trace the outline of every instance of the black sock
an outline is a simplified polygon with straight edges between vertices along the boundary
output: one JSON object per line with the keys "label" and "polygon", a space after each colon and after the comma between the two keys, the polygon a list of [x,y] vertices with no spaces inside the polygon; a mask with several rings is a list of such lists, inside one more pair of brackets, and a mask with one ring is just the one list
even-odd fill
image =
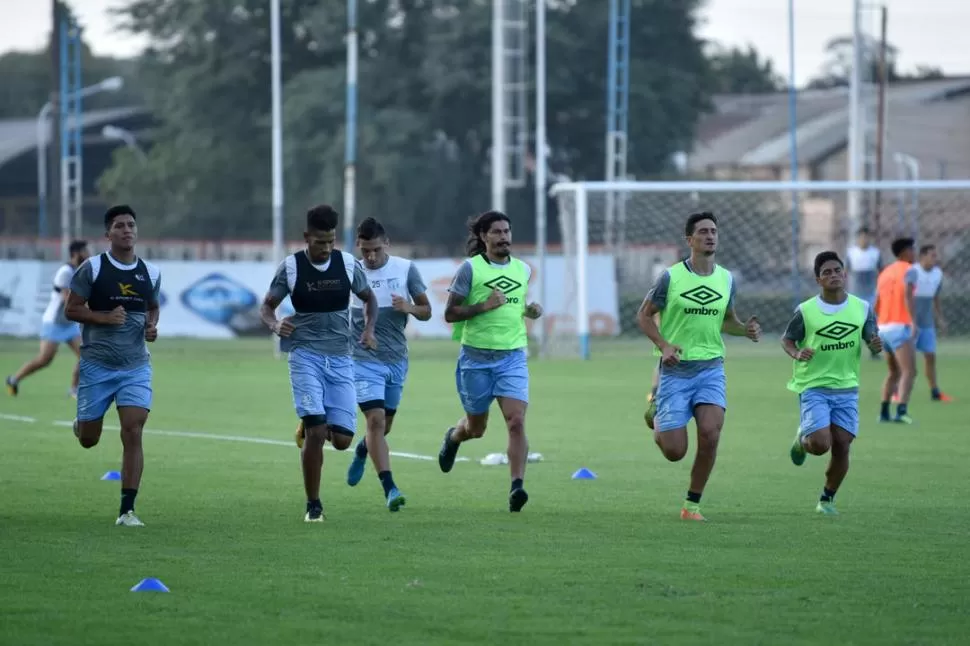
{"label": "black sock", "polygon": [[523,478],[512,479],[511,487],[510,491],[514,491],[514,490],[523,488]]}
{"label": "black sock", "polygon": [[687,491],[687,501],[693,503],[698,504],[700,503],[702,494],[690,491]]}
{"label": "black sock", "polygon": [[890,415],[890,402],[886,401],[881,403],[880,416],[887,419]]}
{"label": "black sock", "polygon": [[395,486],[392,476],[391,471],[381,471],[378,475],[386,497]]}
{"label": "black sock", "polygon": [[836,492],[827,488],[823,488],[823,492],[820,498],[820,502],[833,502]]}
{"label": "black sock", "polygon": [[358,458],[362,460],[366,458],[368,454],[368,450],[365,443],[366,439],[362,439],[358,444],[355,449],[355,453]]}
{"label": "black sock", "polygon": [[127,489],[123,488],[121,491],[121,502],[119,515],[123,515],[130,511],[134,511],[135,501],[137,494],[137,489]]}
{"label": "black sock", "polygon": [[939,388],[937,387],[936,387],[931,389],[931,397],[934,399],[940,399],[941,397],[941,393]]}
{"label": "black sock", "polygon": [[307,501],[307,511],[310,511],[312,509],[322,509],[322,503],[320,499],[316,499]]}
{"label": "black sock", "polygon": [[902,416],[907,414],[907,403],[901,403],[897,405],[896,412],[896,416]]}

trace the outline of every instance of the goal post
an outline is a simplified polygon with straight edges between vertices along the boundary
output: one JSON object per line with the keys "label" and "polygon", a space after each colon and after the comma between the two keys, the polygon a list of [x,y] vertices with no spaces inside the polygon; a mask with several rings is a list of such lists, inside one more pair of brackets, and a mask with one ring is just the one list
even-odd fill
{"label": "goal post", "polygon": [[[889,246],[896,237],[914,237],[917,245],[934,244],[938,250],[946,284],[941,296],[951,334],[970,335],[970,180],[933,181],[621,182],[561,182],[550,187],[558,208],[559,239],[546,240],[549,250],[560,249],[563,259],[558,276],[550,276],[547,291],[559,305],[556,317],[544,324],[545,338],[539,356],[587,359],[617,340],[643,339],[635,315],[647,291],[664,269],[687,256],[685,222],[690,213],[709,210],[718,217],[719,234],[718,263],[731,271],[738,289],[739,315],[757,314],[766,334],[781,334],[796,304],[818,289],[811,268],[816,253],[834,249],[843,259],[861,227],[866,227],[881,253],[883,267],[893,261]],[[610,218],[608,203],[619,199],[625,202],[626,218]],[[847,216],[850,197],[862,206],[857,220]],[[629,344],[615,343],[622,353],[630,350]]]}

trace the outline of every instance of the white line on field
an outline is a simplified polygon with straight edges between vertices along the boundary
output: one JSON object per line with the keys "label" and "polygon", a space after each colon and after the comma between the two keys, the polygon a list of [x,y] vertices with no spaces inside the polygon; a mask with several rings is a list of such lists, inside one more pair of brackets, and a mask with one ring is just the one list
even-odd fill
{"label": "white line on field", "polygon": [[[295,447],[295,442],[247,436],[224,435],[186,431],[177,431],[153,429],[145,429],[143,433],[153,435],[202,439],[292,447]],[[390,456],[425,461],[437,460],[436,456],[429,456],[406,452],[391,451]],[[30,417],[4,414],[0,413],[0,419],[30,423],[37,423],[38,419]],[[72,421],[57,420],[51,424],[60,427],[70,427],[74,425]],[[119,430],[119,426],[109,425],[103,425],[106,430]],[[469,461],[469,458],[459,457],[455,461]],[[335,450],[332,446],[326,445],[327,450]]]}

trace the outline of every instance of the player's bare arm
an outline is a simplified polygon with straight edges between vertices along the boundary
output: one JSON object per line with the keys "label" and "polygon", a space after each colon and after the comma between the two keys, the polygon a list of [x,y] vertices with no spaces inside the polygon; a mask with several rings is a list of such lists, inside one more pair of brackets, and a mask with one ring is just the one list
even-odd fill
{"label": "player's bare arm", "polygon": [[363,330],[360,341],[364,345],[372,349],[376,349],[377,343],[375,332],[375,328],[379,310],[377,298],[371,289],[368,287],[355,294],[364,304],[364,321]]}
{"label": "player's bare arm", "polygon": [[145,341],[154,342],[158,337],[157,324],[159,319],[160,311],[159,303],[157,302],[150,303],[146,311]]}
{"label": "player's bare arm", "polygon": [[536,320],[542,316],[543,312],[542,306],[538,303],[534,302],[528,304],[525,309],[524,316],[532,320]]}
{"label": "player's bare arm", "polygon": [[122,325],[126,319],[126,313],[123,307],[119,306],[110,312],[98,312],[88,309],[86,299],[73,292],[68,291],[64,313],[67,319],[83,324],[104,325]]}
{"label": "player's bare arm", "polygon": [[760,340],[761,332],[760,324],[756,316],[751,316],[746,322],[742,322],[738,317],[733,304],[728,310],[722,325],[722,332],[734,336],[744,336],[756,342]]}
{"label": "player's bare arm", "polygon": [[289,317],[279,320],[276,318],[276,311],[283,299],[276,296],[271,293],[267,293],[260,307],[260,317],[262,321],[268,328],[281,337],[288,337],[295,329]]}
{"label": "player's bare arm", "polygon": [[506,302],[506,298],[504,294],[498,290],[493,290],[489,298],[482,302],[470,305],[464,305],[465,297],[453,293],[449,293],[449,297],[446,304],[445,315],[446,322],[453,323],[468,320],[488,311],[495,309]]}
{"label": "player's bare arm", "polygon": [[392,298],[392,305],[395,310],[408,314],[421,321],[429,321],[432,315],[432,308],[426,292],[413,297],[413,302],[410,302],[400,296],[395,294]]}
{"label": "player's bare arm", "polygon": [[660,332],[658,325],[660,309],[651,299],[647,298],[642,303],[638,310],[637,317],[638,324],[640,328],[649,339],[662,351],[669,345]]}

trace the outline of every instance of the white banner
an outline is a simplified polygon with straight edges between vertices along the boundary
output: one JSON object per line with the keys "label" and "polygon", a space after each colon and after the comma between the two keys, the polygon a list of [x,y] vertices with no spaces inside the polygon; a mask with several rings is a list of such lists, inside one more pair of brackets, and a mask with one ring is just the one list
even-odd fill
{"label": "white banner", "polygon": [[[259,319],[259,306],[275,271],[275,265],[268,262],[155,261],[161,272],[161,308],[159,330],[161,335],[206,338],[228,338],[269,334]],[[40,319],[50,297],[51,282],[59,264],[36,261],[0,261],[0,334],[24,337],[36,336],[40,326]],[[617,289],[613,257],[605,255],[593,255],[587,261],[588,272],[590,333],[599,336],[619,334]],[[428,322],[411,319],[408,328],[410,337],[449,338],[452,330],[443,315],[447,297],[447,289],[462,259],[416,259],[416,264],[427,284],[433,315]],[[575,328],[576,299],[568,294],[564,259],[560,256],[549,256],[546,261],[548,276],[543,320],[547,330],[554,326],[559,334]],[[533,257],[522,257],[533,268],[529,299],[538,301],[538,268]],[[291,311],[288,300],[280,308],[281,315]]]}

